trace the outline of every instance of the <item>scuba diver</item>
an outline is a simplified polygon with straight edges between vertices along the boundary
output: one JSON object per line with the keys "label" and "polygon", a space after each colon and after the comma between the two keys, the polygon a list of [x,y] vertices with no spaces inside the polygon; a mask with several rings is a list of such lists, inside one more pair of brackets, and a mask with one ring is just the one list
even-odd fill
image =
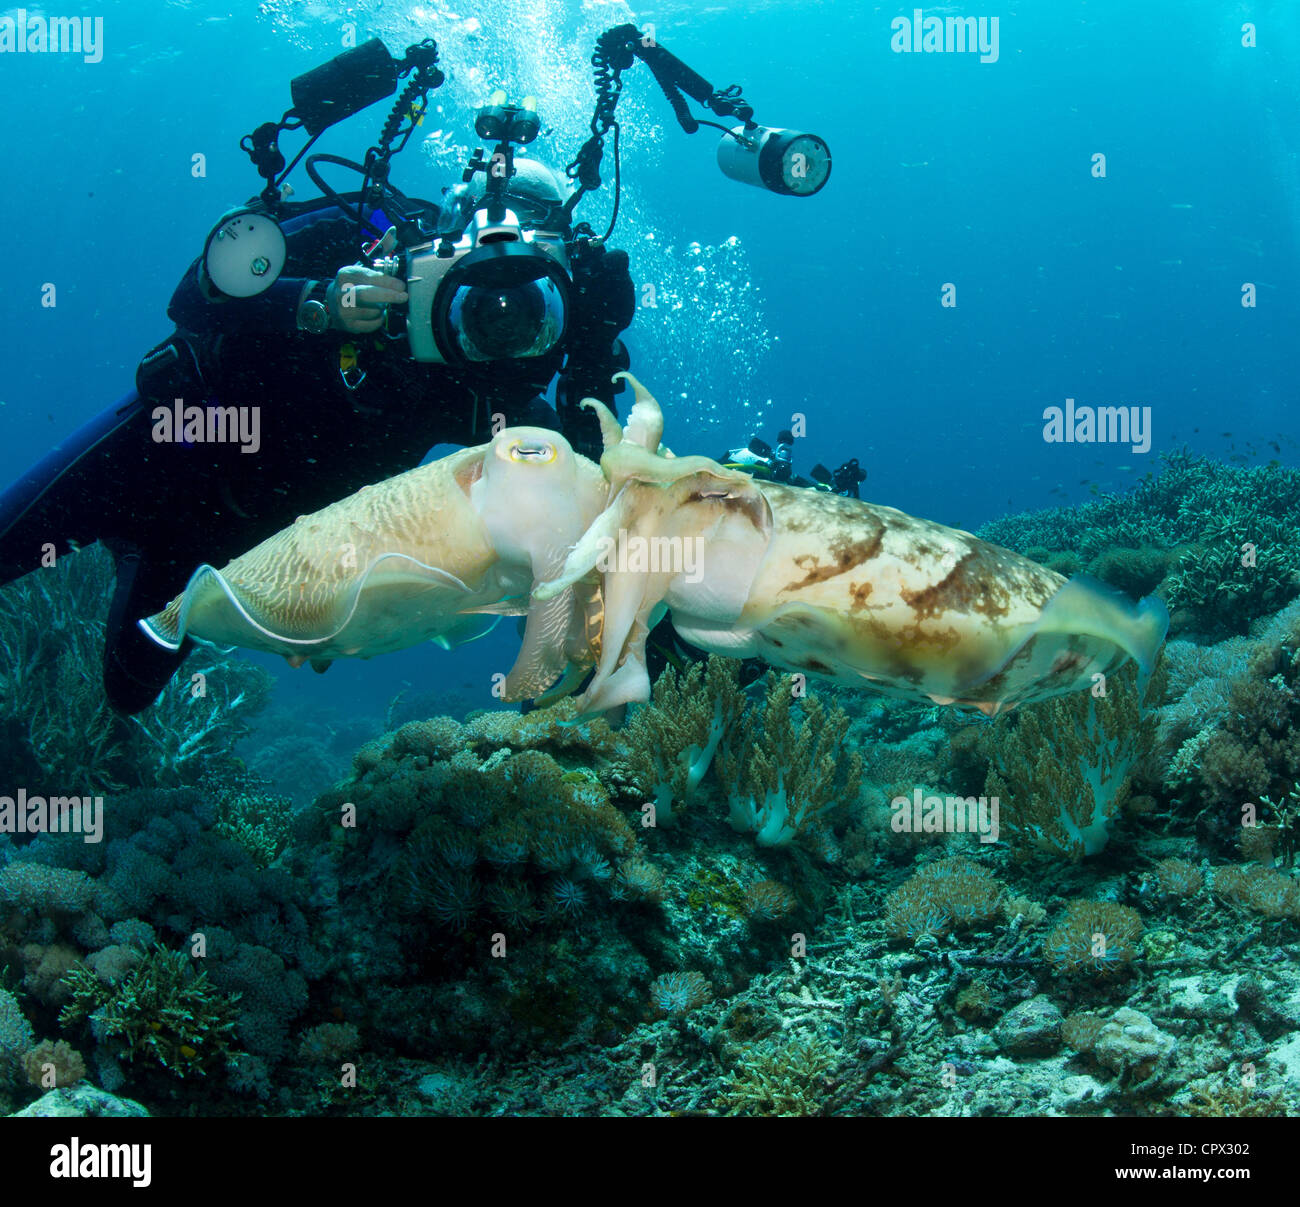
{"label": "scuba diver", "polygon": [[[477,150],[439,204],[404,195],[389,179],[392,157],[406,146],[444,77],[432,39],[413,45],[399,61],[375,38],[292,80],[293,105],[278,122],[265,122],[240,142],[266,185],[246,206],[221,217],[167,307],[176,330],[141,361],[134,391],[79,429],[0,496],[0,584],[49,563],[48,558],[99,540],[115,557],[116,583],[107,621],[103,673],[107,701],[122,714],[150,706],[190,650],[157,645],[137,623],[179,593],[199,564],[223,565],[305,514],[418,464],[436,443],[482,444],[501,426],[527,424],[560,429],[579,452],[600,456],[599,423],[577,404],[591,396],[615,409],[613,374],[630,363],[619,337],[635,316],[635,295],[626,253],[607,247],[619,211],[618,128],[613,117],[625,70],[636,58],[649,63],[687,132],[695,126],[678,89],[739,124],[723,138],[736,144],[720,167],[735,179],[799,196],[818,191],[829,172],[829,155],[815,136],[757,126],[737,87],[719,92],[629,24],[602,34],[594,56],[598,97],[590,135],[562,178],[540,161],[516,156],[541,130],[532,98],[511,106],[499,91],[476,113],[475,132],[493,151]],[[324,130],[394,93],[408,79],[362,164],[322,152],[305,158],[304,169],[322,196],[294,201],[285,180]],[[571,218],[577,201],[601,185],[600,161],[609,130],[615,130],[615,215],[603,236]],[[361,187],[341,193],[322,176],[323,164],[356,172]],[[287,167],[277,138],[300,128],[309,138]],[[797,172],[790,188],[782,157],[796,147],[815,170]],[[555,410],[543,399],[554,382]]]}
{"label": "scuba diver", "polygon": [[803,488],[818,490],[856,499],[860,497],[859,486],[867,477],[856,458],[850,459],[832,472],[819,462],[810,472],[810,477],[804,478],[793,473],[793,449],[795,436],[788,428],[778,432],[776,450],[755,435],[746,446],[731,449],[718,459],[725,467],[744,471],[758,478]]}

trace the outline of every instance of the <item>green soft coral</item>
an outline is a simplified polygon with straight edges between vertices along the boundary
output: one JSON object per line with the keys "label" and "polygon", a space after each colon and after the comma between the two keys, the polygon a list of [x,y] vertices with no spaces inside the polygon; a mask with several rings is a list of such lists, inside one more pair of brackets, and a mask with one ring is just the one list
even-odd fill
{"label": "green soft coral", "polygon": [[1131,773],[1153,748],[1157,720],[1148,706],[1162,699],[1165,677],[1160,669],[1149,684],[1139,685],[1136,669],[1131,664],[1109,678],[1104,696],[1081,692],[1026,707],[1011,721],[996,721],[985,742],[992,762],[983,794],[998,799],[1002,818],[1014,841],[1078,860],[1099,853],[1107,844],[1113,824],[1131,791]]}
{"label": "green soft coral", "polygon": [[705,664],[695,662],[680,676],[671,666],[665,669],[655,682],[650,703],[638,709],[619,737],[626,743],[626,760],[639,790],[653,802],[657,826],[670,826],[681,814],[710,768],[720,743],[729,735],[745,707],[745,698],[739,686],[738,663],[711,655]]}
{"label": "green soft coral", "polygon": [[847,715],[838,706],[827,710],[816,697],[803,699],[804,721],[797,725],[792,711],[796,695],[792,678],[769,673],[763,706],[750,709],[736,728],[737,740],[725,743],[717,758],[717,773],[727,795],[732,828],[740,832],[754,832],[758,846],[777,847],[816,833],[826,812],[836,804],[855,800],[861,784],[862,760],[857,751],[844,755],[843,746],[849,723]]}

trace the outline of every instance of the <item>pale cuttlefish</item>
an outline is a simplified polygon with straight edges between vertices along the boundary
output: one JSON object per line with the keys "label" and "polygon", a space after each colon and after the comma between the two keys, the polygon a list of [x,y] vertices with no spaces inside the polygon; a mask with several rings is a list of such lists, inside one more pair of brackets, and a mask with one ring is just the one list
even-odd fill
{"label": "pale cuttlefish", "polygon": [[700,456],[675,457],[662,445],[663,413],[647,390],[627,374],[637,398],[624,427],[596,401],[605,446],[599,470],[554,433],[507,428],[492,442],[387,480],[300,521],[219,571],[203,566],[169,608],[141,623],[153,638],[175,647],[184,636],[278,652],[319,666],[340,655],[367,657],[431,639],[453,640],[483,623],[483,613],[528,614],[523,645],[503,698],[537,696],[566,670],[569,683],[594,663],[595,671],[579,701],[585,713],[649,699],[645,638],[666,610],[683,639],[721,656],[761,658],[776,667],[906,697],[997,713],[1003,709],[1087,687],[1131,658],[1149,674],[1167,629],[1167,610],[1156,597],[1134,603],[1087,579],[1066,580],[1041,565],[965,533],[876,504],[760,481]]}
{"label": "pale cuttlefish", "polygon": [[599,600],[583,584],[533,603],[531,589],[559,572],[569,551],[605,506],[608,486],[598,467],[552,430],[519,427],[502,430],[490,444],[469,448],[363,489],[294,523],[220,569],[204,564],[193,573],[183,593],[139,625],[159,645],[176,650],[187,635],[206,642],[283,654],[294,667],[307,662],[321,672],[340,656],[368,658],[432,640],[446,647],[481,636],[502,615],[527,614],[521,652],[500,693],[505,700],[537,697],[570,665],[590,665],[591,624],[599,624]]}

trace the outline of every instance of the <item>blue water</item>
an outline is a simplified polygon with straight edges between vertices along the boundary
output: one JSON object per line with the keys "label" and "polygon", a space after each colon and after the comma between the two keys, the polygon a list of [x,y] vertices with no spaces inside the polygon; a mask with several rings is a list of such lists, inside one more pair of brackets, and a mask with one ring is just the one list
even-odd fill
{"label": "blue water", "polygon": [[[423,35],[438,38],[449,73],[425,137],[396,160],[394,180],[409,192],[435,195],[471,138],[471,114],[493,84],[538,96],[557,154],[576,150],[591,112],[589,48],[599,30],[632,19],[718,86],[742,83],[761,123],[815,130],[833,147],[831,184],[810,200],[779,198],[729,182],[714,167],[714,133],[682,134],[644,66],[631,69],[619,115],[627,123],[623,213],[613,243],[630,251],[634,278],[681,305],[642,310],[628,335],[634,370],[664,402],[672,447],[712,454],[756,431],[768,438],[796,411],[807,417],[796,468],[857,454],[870,472],[864,496],[967,529],[1007,511],[1086,499],[1094,485],[1116,490],[1158,465],[1158,452],[1184,444],[1217,457],[1296,463],[1292,428],[1300,185],[1297,160],[1299,9],[1283,3],[1061,3],[999,7],[999,61],[969,55],[892,52],[890,21],[912,7],[845,3],[585,5],[529,0],[448,10],[375,0],[346,7],[359,39],[379,34],[395,52]],[[289,106],[288,79],[341,50],[345,9],[333,4],[118,3],[92,5],[105,22],[103,62],[53,55],[4,55],[0,62],[6,360],[0,391],[0,480],[10,480],[59,438],[129,388],[139,355],[168,332],[165,302],[217,216],[259,186],[237,140]],[[491,647],[473,646],[451,658],[430,650],[296,680],[314,698],[385,698],[404,680],[425,684],[473,678]],[[1041,411],[1071,396],[1085,404],[1151,406],[1153,448],[1043,444]],[[329,133],[318,148],[359,157],[383,119],[381,105]],[[578,212],[602,229],[613,191],[607,186]],[[1257,22],[1259,46],[1242,48],[1241,25]],[[944,282],[957,285],[956,309],[939,306]],[[1242,283],[1257,285],[1258,307],[1241,307]],[[56,284],[57,307],[40,306],[44,283]],[[1091,176],[1093,154],[1106,155],[1106,179]],[[194,154],[206,155],[206,176],[191,175]]]}

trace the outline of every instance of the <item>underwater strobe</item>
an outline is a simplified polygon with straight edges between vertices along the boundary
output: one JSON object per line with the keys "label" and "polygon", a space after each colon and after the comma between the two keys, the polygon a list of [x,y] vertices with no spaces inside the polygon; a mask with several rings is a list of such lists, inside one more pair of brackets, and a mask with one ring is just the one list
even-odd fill
{"label": "underwater strobe", "polygon": [[830,176],[831,158],[827,144],[817,135],[790,130],[738,125],[722,138],[717,147],[717,163],[722,172],[733,180],[767,189],[775,193],[794,196],[811,196],[823,188]]}
{"label": "underwater strobe", "polygon": [[[567,205],[570,211],[582,195],[601,186],[600,167],[605,136],[613,129],[616,172],[615,215],[604,238],[608,237],[617,218],[618,151],[619,141],[615,111],[623,86],[622,75],[638,58],[649,67],[683,130],[690,135],[705,125],[723,132],[717,151],[718,168],[731,179],[785,196],[807,197],[818,193],[830,179],[831,155],[827,143],[817,135],[789,129],[764,127],[753,121],[753,109],[737,84],[719,90],[656,42],[652,30],[644,34],[630,23],[608,30],[599,37],[592,57],[598,101],[590,124],[591,135],[565,171],[579,186]],[[718,115],[741,124],[725,126],[693,116],[687,104],[687,97]]]}

